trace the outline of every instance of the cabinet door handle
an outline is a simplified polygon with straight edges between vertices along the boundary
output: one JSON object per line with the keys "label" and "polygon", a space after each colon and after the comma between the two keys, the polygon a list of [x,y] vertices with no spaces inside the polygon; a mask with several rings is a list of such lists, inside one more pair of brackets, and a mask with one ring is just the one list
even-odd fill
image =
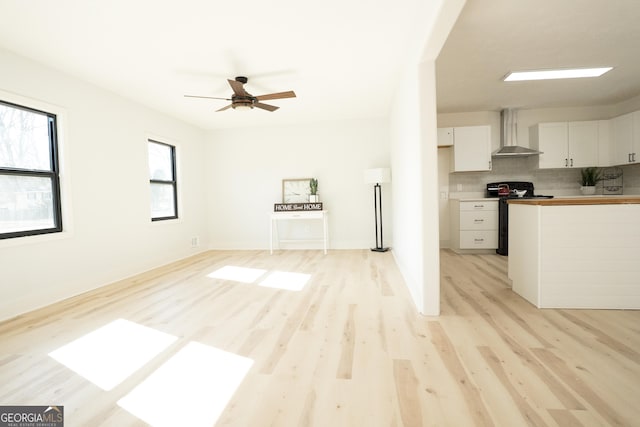
{"label": "cabinet door handle", "polygon": [[474,219],[474,222],[477,223],[481,223],[485,220],[483,219]]}
{"label": "cabinet door handle", "polygon": [[479,243],[484,241],[484,239],[482,238],[475,238],[474,241],[475,242]]}
{"label": "cabinet door handle", "polygon": [[573,159],[570,159],[570,166],[573,167]]}
{"label": "cabinet door handle", "polygon": [[630,163],[632,162],[631,157],[632,153],[629,153],[628,156],[628,162]]}
{"label": "cabinet door handle", "polygon": [[484,205],[474,205],[474,208],[484,208]]}
{"label": "cabinet door handle", "polygon": [[635,162],[635,157],[636,153],[631,153],[632,155],[632,161]]}
{"label": "cabinet door handle", "polygon": [[565,167],[568,167],[568,160],[569,159],[565,158]]}
{"label": "cabinet door handle", "polygon": [[490,160],[488,163],[488,169],[491,170],[492,168],[492,163]]}

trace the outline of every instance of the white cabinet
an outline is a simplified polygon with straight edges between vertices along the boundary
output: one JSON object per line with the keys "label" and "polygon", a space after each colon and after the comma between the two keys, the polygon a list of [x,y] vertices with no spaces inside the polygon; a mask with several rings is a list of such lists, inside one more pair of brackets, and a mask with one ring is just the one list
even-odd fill
{"label": "white cabinet", "polygon": [[577,122],[568,122],[568,151],[569,167],[581,167],[579,168],[594,166],[598,165],[599,135],[599,121],[581,121]]}
{"label": "white cabinet", "polygon": [[613,149],[614,149],[612,139],[612,124],[611,120],[598,120],[598,162],[597,166],[602,167],[607,167],[613,165],[613,156],[614,158]]}
{"label": "white cabinet", "polygon": [[638,152],[640,148],[640,111],[635,112],[622,115],[612,119],[612,136],[614,151],[612,164],[619,165],[640,162],[640,156]]}
{"label": "white cabinet", "polygon": [[453,250],[496,249],[498,245],[498,201],[494,199],[485,199],[463,200],[451,199],[451,242]]}
{"label": "white cabinet", "polygon": [[454,128],[437,128],[437,147],[446,147],[453,146],[454,142]]}
{"label": "white cabinet", "polygon": [[575,122],[541,123],[531,128],[531,140],[532,146],[544,153],[539,155],[539,168],[580,168],[598,165],[599,137],[599,121],[581,121]]}
{"label": "white cabinet", "polygon": [[483,125],[481,126],[475,126],[457,127],[453,128],[453,172],[476,171],[486,171],[491,170],[491,129],[489,125]]}
{"label": "white cabinet", "polygon": [[640,163],[640,152],[639,154],[640,148],[640,111],[633,112],[633,135],[631,151],[631,156],[632,163]]}
{"label": "white cabinet", "polygon": [[532,127],[530,134],[530,143],[532,147],[542,152],[539,156],[539,168],[559,168],[568,166],[568,127],[566,122],[559,122],[557,123],[541,123]]}

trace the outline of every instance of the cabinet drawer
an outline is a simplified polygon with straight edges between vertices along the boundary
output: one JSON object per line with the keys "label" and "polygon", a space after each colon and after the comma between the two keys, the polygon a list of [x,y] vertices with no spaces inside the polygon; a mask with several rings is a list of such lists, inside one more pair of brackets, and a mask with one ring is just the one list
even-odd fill
{"label": "cabinet drawer", "polygon": [[498,211],[498,200],[488,200],[486,201],[461,201],[459,205],[460,205],[460,211]]}
{"label": "cabinet drawer", "polygon": [[482,210],[478,211],[460,211],[460,230],[498,230],[498,217],[496,211]]}
{"label": "cabinet drawer", "polygon": [[497,249],[498,231],[496,230],[487,230],[485,231],[460,231],[460,249]]}

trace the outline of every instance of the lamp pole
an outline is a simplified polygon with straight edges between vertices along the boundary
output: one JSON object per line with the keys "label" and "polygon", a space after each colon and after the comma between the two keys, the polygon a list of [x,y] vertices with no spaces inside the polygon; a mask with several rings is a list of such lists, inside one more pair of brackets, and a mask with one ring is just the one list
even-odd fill
{"label": "lamp pole", "polygon": [[384,248],[383,237],[383,231],[382,208],[382,200],[381,187],[380,183],[376,183],[374,187],[374,207],[375,223],[376,243],[376,247],[371,249],[372,251],[379,252],[385,252],[389,250],[389,247]]}
{"label": "lamp pole", "polygon": [[381,183],[390,182],[391,178],[391,174],[389,168],[378,168],[374,169],[369,169],[364,171],[364,179],[366,183],[374,183],[374,214],[375,234],[376,246],[370,250],[377,252],[385,252],[389,250],[389,247],[384,247],[383,236],[382,202],[382,190]]}

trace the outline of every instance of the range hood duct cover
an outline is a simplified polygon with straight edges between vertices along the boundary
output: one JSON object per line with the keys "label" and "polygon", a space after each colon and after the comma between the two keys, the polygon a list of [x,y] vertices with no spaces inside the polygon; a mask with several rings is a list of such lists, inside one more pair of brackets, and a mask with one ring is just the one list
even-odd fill
{"label": "range hood duct cover", "polygon": [[494,157],[522,157],[543,154],[536,150],[517,145],[517,111],[510,109],[502,109],[501,114],[500,148],[491,155]]}

